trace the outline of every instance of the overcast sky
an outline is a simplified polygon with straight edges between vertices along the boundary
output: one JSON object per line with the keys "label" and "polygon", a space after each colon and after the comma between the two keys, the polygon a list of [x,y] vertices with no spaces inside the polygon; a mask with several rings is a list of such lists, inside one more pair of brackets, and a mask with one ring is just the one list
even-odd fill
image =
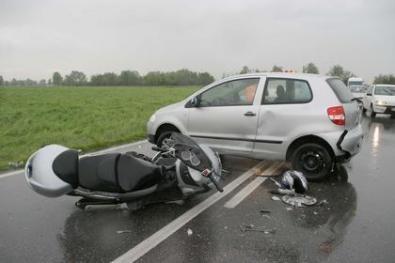
{"label": "overcast sky", "polygon": [[48,79],[55,70],[65,74],[73,70],[80,70],[89,75],[106,72],[119,72],[125,69],[137,70],[143,74],[152,70],[166,71],[186,68],[196,71],[208,71],[218,78],[224,73],[239,72],[243,65],[269,71],[274,64],[290,69],[301,71],[303,63],[314,62],[319,68],[321,73],[327,73],[332,65],[337,64],[370,81],[378,73],[395,73],[395,0],[333,0],[327,1],[310,0],[286,1],[280,0],[216,1],[212,0],[186,1],[161,0],[155,1],[85,0],[0,0],[0,74],[6,79],[17,78]]}

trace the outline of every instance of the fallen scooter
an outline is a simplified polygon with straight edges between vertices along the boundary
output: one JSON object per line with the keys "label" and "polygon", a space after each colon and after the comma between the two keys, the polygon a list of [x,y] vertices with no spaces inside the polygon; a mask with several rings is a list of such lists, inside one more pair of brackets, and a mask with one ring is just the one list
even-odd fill
{"label": "fallen scooter", "polygon": [[159,152],[151,159],[146,156],[134,152],[79,156],[79,151],[58,145],[49,145],[42,148],[30,156],[25,167],[25,176],[29,186],[36,192],[47,197],[56,197],[64,195],[79,196],[83,198],[76,202],[76,206],[82,209],[89,205],[101,205],[127,203],[129,207],[134,210],[151,203],[179,201],[199,193],[206,192],[215,187],[218,191],[223,192],[220,182],[222,169],[220,157],[205,145],[199,145],[189,137],[178,133],[172,133],[173,146],[165,148],[152,147]]}

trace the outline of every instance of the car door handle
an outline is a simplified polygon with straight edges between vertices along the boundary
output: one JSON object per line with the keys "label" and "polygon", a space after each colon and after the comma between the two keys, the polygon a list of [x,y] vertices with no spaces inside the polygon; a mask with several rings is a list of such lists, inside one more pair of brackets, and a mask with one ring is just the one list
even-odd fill
{"label": "car door handle", "polygon": [[256,114],[254,112],[250,111],[247,112],[243,115],[249,117],[256,116]]}

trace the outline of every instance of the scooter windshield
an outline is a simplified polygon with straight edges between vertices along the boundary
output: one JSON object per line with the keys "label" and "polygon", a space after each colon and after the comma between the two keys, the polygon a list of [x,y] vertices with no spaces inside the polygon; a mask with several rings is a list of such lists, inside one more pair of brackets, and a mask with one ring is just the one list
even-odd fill
{"label": "scooter windshield", "polygon": [[195,169],[201,172],[207,169],[211,170],[212,166],[211,162],[209,158],[200,146],[193,140],[189,137],[178,133],[172,133],[172,137],[174,141],[174,145],[175,153],[176,157],[186,164],[186,165]]}

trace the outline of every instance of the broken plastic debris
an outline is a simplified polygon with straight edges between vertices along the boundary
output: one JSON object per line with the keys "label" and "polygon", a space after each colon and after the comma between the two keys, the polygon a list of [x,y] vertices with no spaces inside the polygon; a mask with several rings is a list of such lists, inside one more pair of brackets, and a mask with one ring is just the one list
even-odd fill
{"label": "broken plastic debris", "polygon": [[281,198],[281,200],[285,203],[291,205],[295,207],[310,206],[315,205],[317,201],[317,199],[311,196],[303,195],[290,196],[286,195]]}
{"label": "broken plastic debris", "polygon": [[240,226],[240,230],[243,232],[249,231],[258,232],[263,232],[265,234],[272,234],[276,232],[276,230],[275,228],[271,229],[267,229],[262,226],[260,227],[256,227],[252,224],[248,224],[250,225],[242,225]]}
{"label": "broken plastic debris", "polygon": [[261,214],[268,214],[272,212],[270,210],[262,209],[260,211]]}
{"label": "broken plastic debris", "polygon": [[275,201],[279,201],[281,199],[277,196],[272,196],[271,199]]}
{"label": "broken plastic debris", "polygon": [[326,199],[322,200],[318,203],[318,207],[319,206],[325,205],[329,203]]}
{"label": "broken plastic debris", "polygon": [[329,254],[330,253],[333,251],[333,246],[331,242],[326,241],[326,242],[321,243],[319,247],[321,251]]}
{"label": "broken plastic debris", "polygon": [[10,168],[15,169],[22,168],[24,166],[24,162],[22,161],[17,161],[15,162],[9,162],[8,165]]}
{"label": "broken plastic debris", "polygon": [[296,194],[294,190],[279,188],[280,189],[272,190],[269,192],[273,194],[288,195],[294,195]]}
{"label": "broken plastic debris", "polygon": [[119,230],[115,232],[118,234],[129,233],[133,232],[130,230]]}
{"label": "broken plastic debris", "polygon": [[193,233],[193,231],[189,228],[188,227],[187,232],[188,236],[191,236]]}

